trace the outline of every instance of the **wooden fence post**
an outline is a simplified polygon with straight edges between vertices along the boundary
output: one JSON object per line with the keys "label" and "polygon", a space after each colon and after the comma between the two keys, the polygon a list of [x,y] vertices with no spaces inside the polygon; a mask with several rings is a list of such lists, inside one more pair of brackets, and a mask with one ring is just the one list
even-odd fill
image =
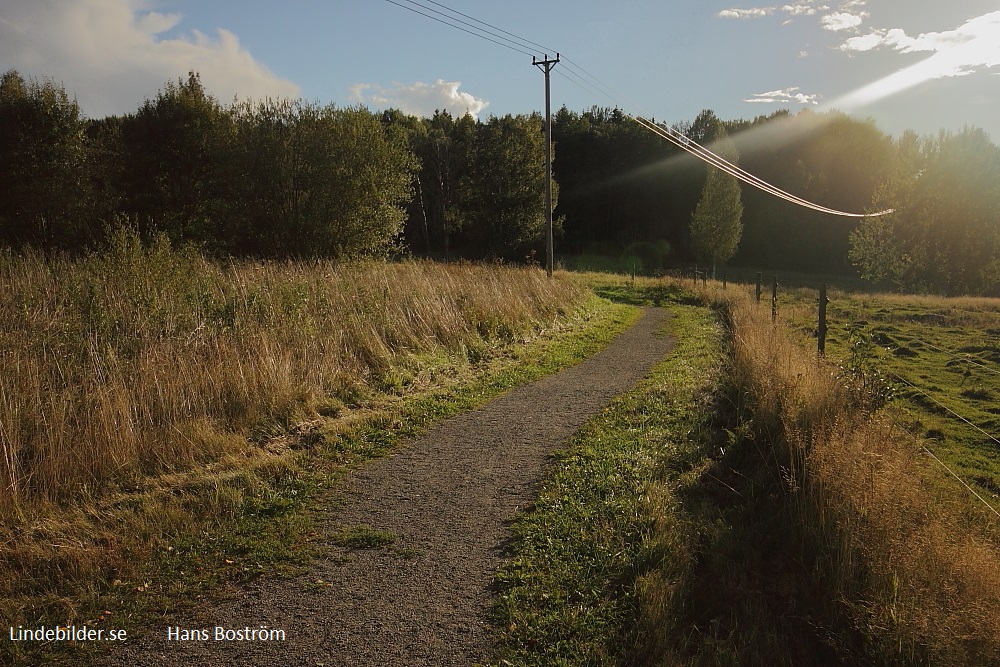
{"label": "wooden fence post", "polygon": [[777,276],[774,276],[772,286],[772,323],[776,322],[777,310],[777,289],[778,285]]}
{"label": "wooden fence post", "polygon": [[756,301],[758,304],[761,302],[762,282],[762,272],[757,272],[756,291]]}
{"label": "wooden fence post", "polygon": [[825,356],[825,346],[827,331],[827,305],[828,301],[827,294],[827,286],[823,283],[820,287],[819,296],[818,319],[817,337],[818,351],[819,356]]}

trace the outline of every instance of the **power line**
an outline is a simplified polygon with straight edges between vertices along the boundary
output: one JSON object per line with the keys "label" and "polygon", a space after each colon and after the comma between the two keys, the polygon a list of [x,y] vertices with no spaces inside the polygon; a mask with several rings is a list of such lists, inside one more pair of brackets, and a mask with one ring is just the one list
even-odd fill
{"label": "power line", "polygon": [[442,8],[454,14],[470,19],[470,20],[515,38],[516,40],[528,45],[536,47],[544,51],[555,52],[556,49],[544,46],[530,40],[522,38],[515,34],[497,27],[451,8],[433,0],[425,0],[432,4]]}
{"label": "power line", "polygon": [[618,100],[616,91],[605,84],[581,66],[577,64],[569,58],[563,55],[564,64],[571,69],[577,71],[581,77],[590,79],[597,87],[600,96],[604,96],[614,102],[617,107],[622,107],[626,106]]}
{"label": "power line", "polygon": [[602,93],[584,80],[582,77],[573,72],[563,69],[561,70],[555,70],[556,73],[586,92],[600,96]]}
{"label": "power line", "polygon": [[[534,47],[550,53],[561,50],[532,41],[517,34],[471,16],[434,0],[423,0],[448,12],[464,18],[495,31],[511,37],[523,47]],[[623,106],[615,97],[614,90],[609,88],[581,65],[561,53],[562,64],[577,71],[582,78],[589,78],[597,88],[589,91],[596,92],[616,102],[619,106]],[[412,0],[403,0],[445,16],[442,12],[438,12]],[[470,25],[463,21],[459,21],[466,25]],[[482,29],[472,25],[477,29]]]}
{"label": "power line", "polygon": [[411,7],[392,0],[385,0],[389,3],[439,22],[485,40],[531,57],[533,54],[516,47],[509,44],[498,41],[449,22],[440,18],[434,16],[420,11]]}
{"label": "power line", "polygon": [[868,216],[872,217],[886,215],[893,212],[892,209],[876,213],[864,214],[850,213],[815,204],[778,188],[733,164],[677,131],[669,128],[666,129],[644,118],[626,114],[633,120],[646,129],[662,137],[687,152],[741,181],[779,198],[803,207],[838,216],[859,218]]}

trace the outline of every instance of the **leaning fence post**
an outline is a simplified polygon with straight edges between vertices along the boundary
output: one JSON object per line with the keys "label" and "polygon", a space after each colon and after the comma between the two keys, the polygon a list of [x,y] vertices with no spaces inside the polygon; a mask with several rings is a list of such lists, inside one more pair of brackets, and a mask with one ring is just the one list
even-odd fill
{"label": "leaning fence post", "polygon": [[827,330],[827,319],[826,321],[828,297],[827,296],[827,286],[823,283],[820,287],[819,296],[818,319],[817,337],[818,351],[819,356],[825,356],[825,346]]}

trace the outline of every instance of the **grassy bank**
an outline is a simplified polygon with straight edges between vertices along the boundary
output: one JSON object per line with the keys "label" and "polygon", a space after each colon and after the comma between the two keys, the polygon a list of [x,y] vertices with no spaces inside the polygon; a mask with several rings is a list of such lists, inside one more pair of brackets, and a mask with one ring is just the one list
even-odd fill
{"label": "grassy bank", "polygon": [[558,459],[554,471],[535,506],[518,521],[509,562],[498,577],[499,592],[495,612],[503,643],[498,665],[617,665],[649,637],[635,637],[637,611],[646,599],[651,580],[677,553],[677,498],[671,489],[675,476],[690,477],[702,465],[723,361],[723,334],[711,310],[686,303],[683,292],[646,279],[632,281],[593,276],[598,293],[631,303],[670,306],[671,312],[670,334],[676,338],[676,349],[634,390],[618,399],[586,425]]}
{"label": "grassy bank", "polygon": [[745,291],[733,290],[723,299],[733,336],[732,395],[737,412],[738,446],[751,463],[741,471],[756,482],[753,487],[778,497],[772,511],[779,520],[759,522],[786,557],[763,569],[783,587],[764,586],[773,602],[765,612],[733,617],[721,638],[741,648],[732,664],[803,664],[803,657],[776,651],[769,638],[776,628],[803,621],[819,641],[811,660],[824,656],[845,663],[965,665],[1000,663],[1000,552],[995,514],[964,487],[944,479],[935,462],[923,455],[922,432],[905,428],[892,407],[883,408],[886,398],[877,367],[854,360],[842,366],[826,363],[781,323],[773,326],[768,308],[758,306]]}
{"label": "grassy bank", "polygon": [[[565,274],[550,282],[539,270],[424,263],[298,264],[218,263],[159,244],[147,248],[124,236],[111,253],[77,261],[7,254],[0,257],[1,355],[9,371],[0,378],[0,445],[3,451],[1,613],[11,625],[87,623],[94,627],[141,628],[145,620],[208,594],[223,581],[247,578],[306,559],[317,536],[310,512],[346,470],[445,416],[476,405],[503,390],[591,355],[634,317],[634,311],[600,302]],[[44,648],[3,643],[2,661],[30,664]]]}
{"label": "grassy bank", "polygon": [[[1000,391],[1000,300],[984,298],[952,298],[890,294],[861,294],[833,290],[830,295],[827,357],[841,366],[865,366],[881,375],[881,380],[895,394],[896,419],[938,457],[995,506],[1000,506],[1000,463],[995,454],[1000,444],[1000,409],[996,408]],[[816,291],[797,289],[784,291],[780,315],[808,346],[814,326]]]}

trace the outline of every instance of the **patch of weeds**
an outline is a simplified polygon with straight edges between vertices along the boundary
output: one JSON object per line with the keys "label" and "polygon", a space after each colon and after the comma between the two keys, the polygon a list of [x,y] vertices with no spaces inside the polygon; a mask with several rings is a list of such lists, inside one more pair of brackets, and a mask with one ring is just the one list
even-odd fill
{"label": "patch of weeds", "polygon": [[974,389],[967,389],[962,391],[961,394],[964,398],[980,401],[995,401],[995,396],[993,392],[989,390],[980,388],[976,388]]}
{"label": "patch of weeds", "polygon": [[366,525],[361,525],[348,528],[335,535],[331,541],[335,545],[353,549],[374,549],[392,544],[396,538],[392,532],[378,530]]}
{"label": "patch of weeds", "polygon": [[894,397],[896,390],[888,375],[883,371],[879,362],[878,347],[870,331],[859,320],[848,327],[850,344],[848,354],[842,363],[840,376],[850,393],[855,404],[861,409],[873,413],[883,407]]}
{"label": "patch of weeds", "polygon": [[395,555],[404,560],[413,561],[423,558],[426,554],[424,551],[413,548],[405,548],[397,547],[393,549]]}

